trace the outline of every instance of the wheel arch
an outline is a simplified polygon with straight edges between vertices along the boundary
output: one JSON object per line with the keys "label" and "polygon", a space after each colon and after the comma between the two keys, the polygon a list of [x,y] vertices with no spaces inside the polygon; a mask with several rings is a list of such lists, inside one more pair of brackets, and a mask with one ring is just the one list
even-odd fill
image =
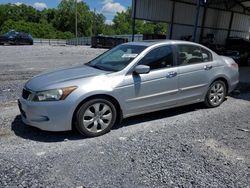
{"label": "wheel arch", "polygon": [[115,106],[117,110],[117,114],[116,123],[120,123],[121,122],[123,118],[123,114],[120,103],[118,101],[116,98],[110,95],[106,94],[94,94],[96,95],[92,95],[84,99],[78,104],[73,113],[72,119],[71,122],[72,129],[75,128],[75,122],[76,114],[80,107],[86,102],[92,99],[103,98],[101,99],[106,99],[112,102]]}
{"label": "wheel arch", "polygon": [[228,94],[229,88],[229,83],[227,78],[223,76],[220,76],[218,77],[213,80],[212,81],[209,86],[210,87],[215,81],[219,81],[220,80],[224,82],[226,86],[226,94]]}

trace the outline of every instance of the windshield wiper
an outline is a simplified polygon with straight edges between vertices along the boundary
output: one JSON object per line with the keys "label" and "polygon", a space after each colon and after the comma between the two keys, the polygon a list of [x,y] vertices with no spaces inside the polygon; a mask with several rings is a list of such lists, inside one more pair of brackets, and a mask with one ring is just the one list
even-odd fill
{"label": "windshield wiper", "polygon": [[91,67],[96,68],[100,70],[104,70],[106,69],[102,67],[97,65],[90,65]]}
{"label": "windshield wiper", "polygon": [[103,67],[99,65],[95,65],[87,64],[87,65],[100,70],[109,71],[115,71],[115,70],[104,67]]}

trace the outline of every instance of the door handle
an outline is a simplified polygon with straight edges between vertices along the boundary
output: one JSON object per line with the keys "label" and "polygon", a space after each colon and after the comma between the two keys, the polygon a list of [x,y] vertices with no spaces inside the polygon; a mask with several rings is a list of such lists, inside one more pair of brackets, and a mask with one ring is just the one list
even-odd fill
{"label": "door handle", "polygon": [[211,65],[205,65],[204,68],[204,70],[209,70],[213,68],[213,66]]}
{"label": "door handle", "polygon": [[168,78],[172,78],[176,76],[177,76],[177,72],[173,71],[169,72],[168,72],[166,77]]}

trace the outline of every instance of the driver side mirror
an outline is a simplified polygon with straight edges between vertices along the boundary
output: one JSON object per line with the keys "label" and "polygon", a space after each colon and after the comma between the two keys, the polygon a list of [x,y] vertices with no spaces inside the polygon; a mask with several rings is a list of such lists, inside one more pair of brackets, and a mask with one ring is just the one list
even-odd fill
{"label": "driver side mirror", "polygon": [[139,74],[146,74],[150,72],[150,67],[146,65],[137,65],[134,70],[134,73]]}

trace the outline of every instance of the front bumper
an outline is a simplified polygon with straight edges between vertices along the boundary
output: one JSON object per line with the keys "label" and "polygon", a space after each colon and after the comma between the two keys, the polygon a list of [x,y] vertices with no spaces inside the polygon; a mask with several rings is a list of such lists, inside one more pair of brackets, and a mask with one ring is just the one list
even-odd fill
{"label": "front bumper", "polygon": [[71,106],[65,101],[42,102],[35,102],[26,100],[22,98],[21,97],[18,101],[18,105],[21,113],[22,121],[26,124],[31,126],[36,127],[42,130],[51,131],[67,131],[72,129],[72,124],[71,126],[72,118],[72,113]]}

